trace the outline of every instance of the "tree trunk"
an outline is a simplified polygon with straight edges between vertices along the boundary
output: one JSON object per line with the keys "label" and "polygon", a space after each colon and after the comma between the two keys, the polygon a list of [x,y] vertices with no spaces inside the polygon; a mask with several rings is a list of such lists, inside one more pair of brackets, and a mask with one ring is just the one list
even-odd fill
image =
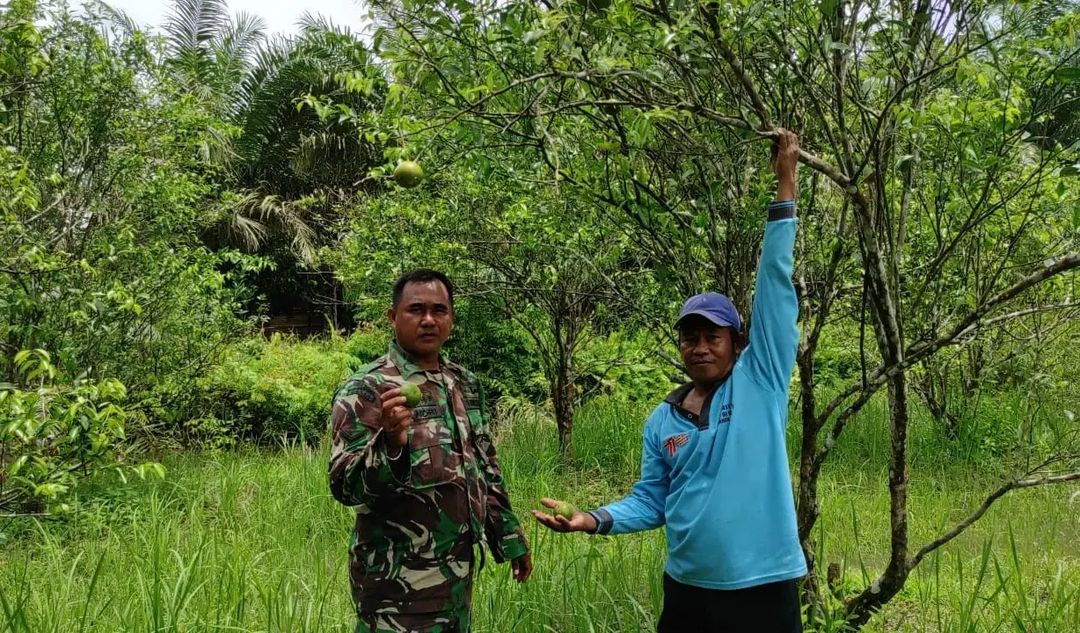
{"label": "tree trunk", "polygon": [[812,563],[812,550],[809,545],[810,534],[818,515],[817,490],[817,476],[813,467],[813,463],[817,450],[817,434],[819,430],[816,413],[816,402],[814,392],[814,379],[813,358],[808,350],[800,350],[797,360],[799,375],[802,426],[803,430],[799,471],[798,516],[799,536],[807,556],[808,564]]}
{"label": "tree trunk", "polygon": [[800,347],[797,358],[800,392],[802,425],[803,433],[800,453],[797,512],[799,537],[808,569],[808,573],[803,582],[803,603],[811,608],[810,614],[816,614],[820,603],[816,573],[816,556],[815,547],[812,537],[812,530],[819,515],[819,506],[817,493],[818,472],[814,467],[814,461],[817,451],[817,436],[819,429],[817,421],[814,387],[813,347],[804,344]]}
{"label": "tree trunk", "polygon": [[911,568],[907,556],[907,478],[906,447],[908,416],[908,404],[905,372],[900,372],[889,382],[890,417],[892,441],[888,484],[890,495],[890,530],[891,534],[890,561],[882,575],[847,604],[848,623],[857,629],[865,625],[877,609],[888,602],[903,588]]}
{"label": "tree trunk", "polygon": [[560,453],[565,457],[571,457],[573,420],[574,410],[574,385],[571,358],[560,358],[557,363],[555,379],[552,390],[552,396],[558,435]]}
{"label": "tree trunk", "polygon": [[[848,622],[856,628],[861,628],[878,608],[887,602],[900,591],[910,570],[907,561],[907,474],[906,449],[908,418],[907,370],[903,369],[887,380],[890,407],[891,451],[888,482],[890,497],[890,557],[888,565],[881,576],[846,604]],[[876,338],[885,365],[903,367],[905,355],[897,278],[889,274],[886,236],[882,235],[870,201],[856,190],[851,192],[856,208],[856,216],[866,275],[866,293],[871,306]]]}

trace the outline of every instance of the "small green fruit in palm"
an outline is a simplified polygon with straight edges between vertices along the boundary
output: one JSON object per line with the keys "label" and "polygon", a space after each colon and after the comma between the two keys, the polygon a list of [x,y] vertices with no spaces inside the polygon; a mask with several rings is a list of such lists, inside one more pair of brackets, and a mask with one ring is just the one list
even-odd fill
{"label": "small green fruit in palm", "polygon": [[568,519],[571,519],[577,510],[576,509],[573,504],[563,501],[558,501],[553,509],[555,515]]}
{"label": "small green fruit in palm", "polygon": [[398,164],[395,168],[393,173],[393,177],[396,183],[401,186],[407,188],[412,188],[417,186],[423,178],[423,172],[419,164],[413,161],[406,160]]}
{"label": "small green fruit in palm", "polygon": [[422,394],[421,391],[417,385],[410,383],[406,383],[401,386],[400,390],[401,394],[406,398],[406,407],[413,408],[419,404],[422,398]]}

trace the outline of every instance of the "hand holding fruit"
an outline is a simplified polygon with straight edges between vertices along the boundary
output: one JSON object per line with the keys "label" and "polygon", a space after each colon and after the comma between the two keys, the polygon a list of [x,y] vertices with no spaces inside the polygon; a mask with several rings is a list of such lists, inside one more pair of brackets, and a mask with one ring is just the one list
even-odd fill
{"label": "hand holding fruit", "polygon": [[394,387],[381,393],[380,397],[382,405],[381,414],[381,424],[388,446],[394,449],[404,447],[408,440],[408,430],[412,412],[408,404],[409,400],[402,387]]}
{"label": "hand holding fruit", "polygon": [[590,514],[577,510],[573,505],[567,502],[548,498],[543,498],[540,503],[555,513],[551,515],[534,510],[532,512],[537,521],[550,529],[559,532],[574,532],[578,531],[591,532],[595,531],[597,527],[597,522]]}
{"label": "hand holding fruit", "polygon": [[420,402],[422,398],[422,392],[416,384],[410,383],[404,383],[400,388],[400,394],[406,398],[405,406],[411,409],[416,407]]}

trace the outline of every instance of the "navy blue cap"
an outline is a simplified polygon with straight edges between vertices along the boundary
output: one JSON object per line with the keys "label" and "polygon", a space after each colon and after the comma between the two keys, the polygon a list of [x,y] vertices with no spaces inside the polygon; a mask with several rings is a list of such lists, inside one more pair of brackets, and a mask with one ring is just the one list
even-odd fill
{"label": "navy blue cap", "polygon": [[742,321],[732,301],[724,295],[713,292],[708,292],[693,296],[686,301],[675,324],[675,328],[679,328],[686,318],[693,315],[697,315],[720,327],[731,327],[741,331],[742,327]]}

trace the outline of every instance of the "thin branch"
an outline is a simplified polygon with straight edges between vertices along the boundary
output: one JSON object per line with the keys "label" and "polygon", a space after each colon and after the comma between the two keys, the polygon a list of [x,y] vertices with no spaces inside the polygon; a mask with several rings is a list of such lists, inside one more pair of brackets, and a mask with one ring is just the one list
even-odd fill
{"label": "thin branch", "polygon": [[746,72],[740,60],[721,37],[717,29],[716,34],[716,43],[720,53],[732,70],[742,85],[748,96],[764,129],[772,129],[773,125],[770,121],[767,109],[753,81]]}
{"label": "thin branch", "polygon": [[1080,471],[1062,475],[1013,480],[1003,485],[988,496],[978,508],[967,517],[951,529],[919,550],[908,562],[908,570],[912,569],[920,563],[923,558],[954,539],[966,530],[986,513],[993,503],[1010,491],[1024,488],[1075,481],[1080,481]]}
{"label": "thin branch", "polygon": [[1080,307],[1080,302],[1067,302],[1069,303],[1056,304],[1041,306],[1012,312],[978,323],[971,325],[961,336],[979,329],[984,329],[996,326],[1006,322],[1027,316],[1040,313],[1059,310],[1064,310]]}
{"label": "thin branch", "polygon": [[1080,267],[1080,253],[1071,253],[1052,260],[1047,260],[1041,269],[1031,274],[989,299],[967,315],[952,329],[932,340],[923,340],[910,345],[905,352],[902,361],[888,366],[880,365],[869,374],[865,385],[855,384],[836,397],[825,409],[819,417],[821,423],[834,413],[848,398],[861,391],[859,398],[849,406],[837,419],[823,447],[815,460],[815,468],[819,468],[841,433],[848,419],[869,400],[871,396],[893,376],[922,361],[978,325],[986,314],[1035,285],[1057,274]]}

